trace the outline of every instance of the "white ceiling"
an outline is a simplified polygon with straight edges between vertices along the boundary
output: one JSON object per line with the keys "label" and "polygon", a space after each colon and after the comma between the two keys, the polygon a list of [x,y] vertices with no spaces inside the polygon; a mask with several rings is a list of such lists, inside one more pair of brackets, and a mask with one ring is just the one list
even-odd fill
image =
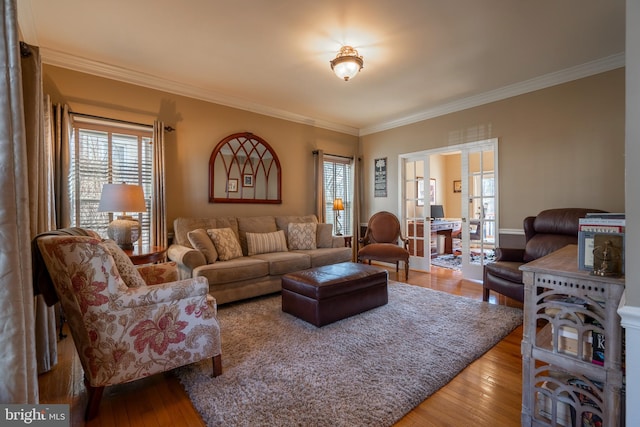
{"label": "white ceiling", "polygon": [[[24,41],[41,47],[43,62],[90,73],[356,135],[375,132],[623,66],[625,42],[625,0],[211,0],[18,0],[19,26]],[[331,72],[329,64],[343,44],[353,45],[364,58],[364,70],[348,83],[340,80]]]}

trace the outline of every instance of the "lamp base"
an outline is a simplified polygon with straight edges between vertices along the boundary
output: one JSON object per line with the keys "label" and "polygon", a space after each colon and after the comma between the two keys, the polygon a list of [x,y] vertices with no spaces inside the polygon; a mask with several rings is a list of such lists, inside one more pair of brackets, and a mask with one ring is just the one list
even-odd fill
{"label": "lamp base", "polygon": [[111,222],[107,229],[107,234],[110,239],[114,240],[119,247],[123,249],[133,249],[133,244],[138,240],[141,233],[140,223],[128,215],[117,216],[117,219]]}

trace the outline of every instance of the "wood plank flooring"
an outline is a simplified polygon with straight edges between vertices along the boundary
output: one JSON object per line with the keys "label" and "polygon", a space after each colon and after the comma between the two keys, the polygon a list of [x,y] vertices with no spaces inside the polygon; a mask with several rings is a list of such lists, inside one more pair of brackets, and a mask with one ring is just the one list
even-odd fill
{"label": "wood plank flooring", "polygon": [[[59,342],[59,363],[52,371],[39,376],[40,403],[70,403],[72,426],[103,427],[116,427],[205,426],[176,377],[171,373],[160,374],[130,383],[106,388],[97,418],[85,423],[83,416],[87,398],[83,382],[83,372],[70,336]],[[519,327],[484,355],[465,369],[448,384],[426,400],[396,423],[396,427],[421,426],[520,426],[522,380],[520,346],[523,327]],[[410,271],[408,283],[471,298],[481,300],[482,288],[478,283],[462,280],[459,272],[441,268],[434,267],[432,273]],[[490,303],[522,307],[519,303],[502,296],[492,295]],[[394,270],[390,270],[390,280],[405,281],[403,273],[398,276]]]}

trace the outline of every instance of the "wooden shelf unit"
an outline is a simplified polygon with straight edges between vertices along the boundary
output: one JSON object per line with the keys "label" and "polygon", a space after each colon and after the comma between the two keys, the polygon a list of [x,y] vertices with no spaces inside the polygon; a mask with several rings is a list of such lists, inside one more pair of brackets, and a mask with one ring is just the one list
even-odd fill
{"label": "wooden shelf unit", "polygon": [[[622,406],[624,389],[623,364],[623,334],[617,309],[625,286],[624,278],[595,276],[578,269],[577,245],[569,245],[553,253],[522,266],[525,289],[524,322],[522,347],[523,367],[522,426],[576,426],[589,425],[585,419],[599,417],[605,427],[624,425]],[[604,339],[604,362],[599,364],[599,355],[593,351],[599,349]]]}

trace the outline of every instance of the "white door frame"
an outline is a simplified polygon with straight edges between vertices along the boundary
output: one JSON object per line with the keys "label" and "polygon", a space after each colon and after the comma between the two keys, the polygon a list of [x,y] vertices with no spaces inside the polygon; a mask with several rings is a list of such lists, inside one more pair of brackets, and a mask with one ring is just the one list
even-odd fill
{"label": "white door frame", "polygon": [[[398,203],[401,223],[405,234],[407,230],[403,228],[407,217],[405,202],[406,198],[405,189],[405,170],[404,166],[406,161],[423,158],[425,162],[424,171],[426,180],[430,175],[429,164],[430,156],[455,152],[461,152],[466,161],[461,162],[461,168],[462,192],[461,197],[463,201],[469,200],[468,157],[469,152],[485,149],[493,149],[494,157],[495,202],[495,247],[498,247],[499,229],[498,148],[498,138],[491,138],[482,140],[425,150],[400,154],[398,158]],[[463,218],[462,237],[462,248],[463,266],[463,277],[473,280],[482,280],[482,268],[478,269],[471,266],[468,261],[470,248],[469,227],[465,226],[470,217],[469,208],[469,203],[461,203],[461,213]],[[417,269],[430,271],[431,267],[430,251],[425,244],[424,257],[412,257],[410,265]],[[425,218],[425,225],[424,234],[430,233],[426,226],[428,218]],[[425,243],[430,241],[425,237]],[[425,209],[427,204],[425,201]]]}

